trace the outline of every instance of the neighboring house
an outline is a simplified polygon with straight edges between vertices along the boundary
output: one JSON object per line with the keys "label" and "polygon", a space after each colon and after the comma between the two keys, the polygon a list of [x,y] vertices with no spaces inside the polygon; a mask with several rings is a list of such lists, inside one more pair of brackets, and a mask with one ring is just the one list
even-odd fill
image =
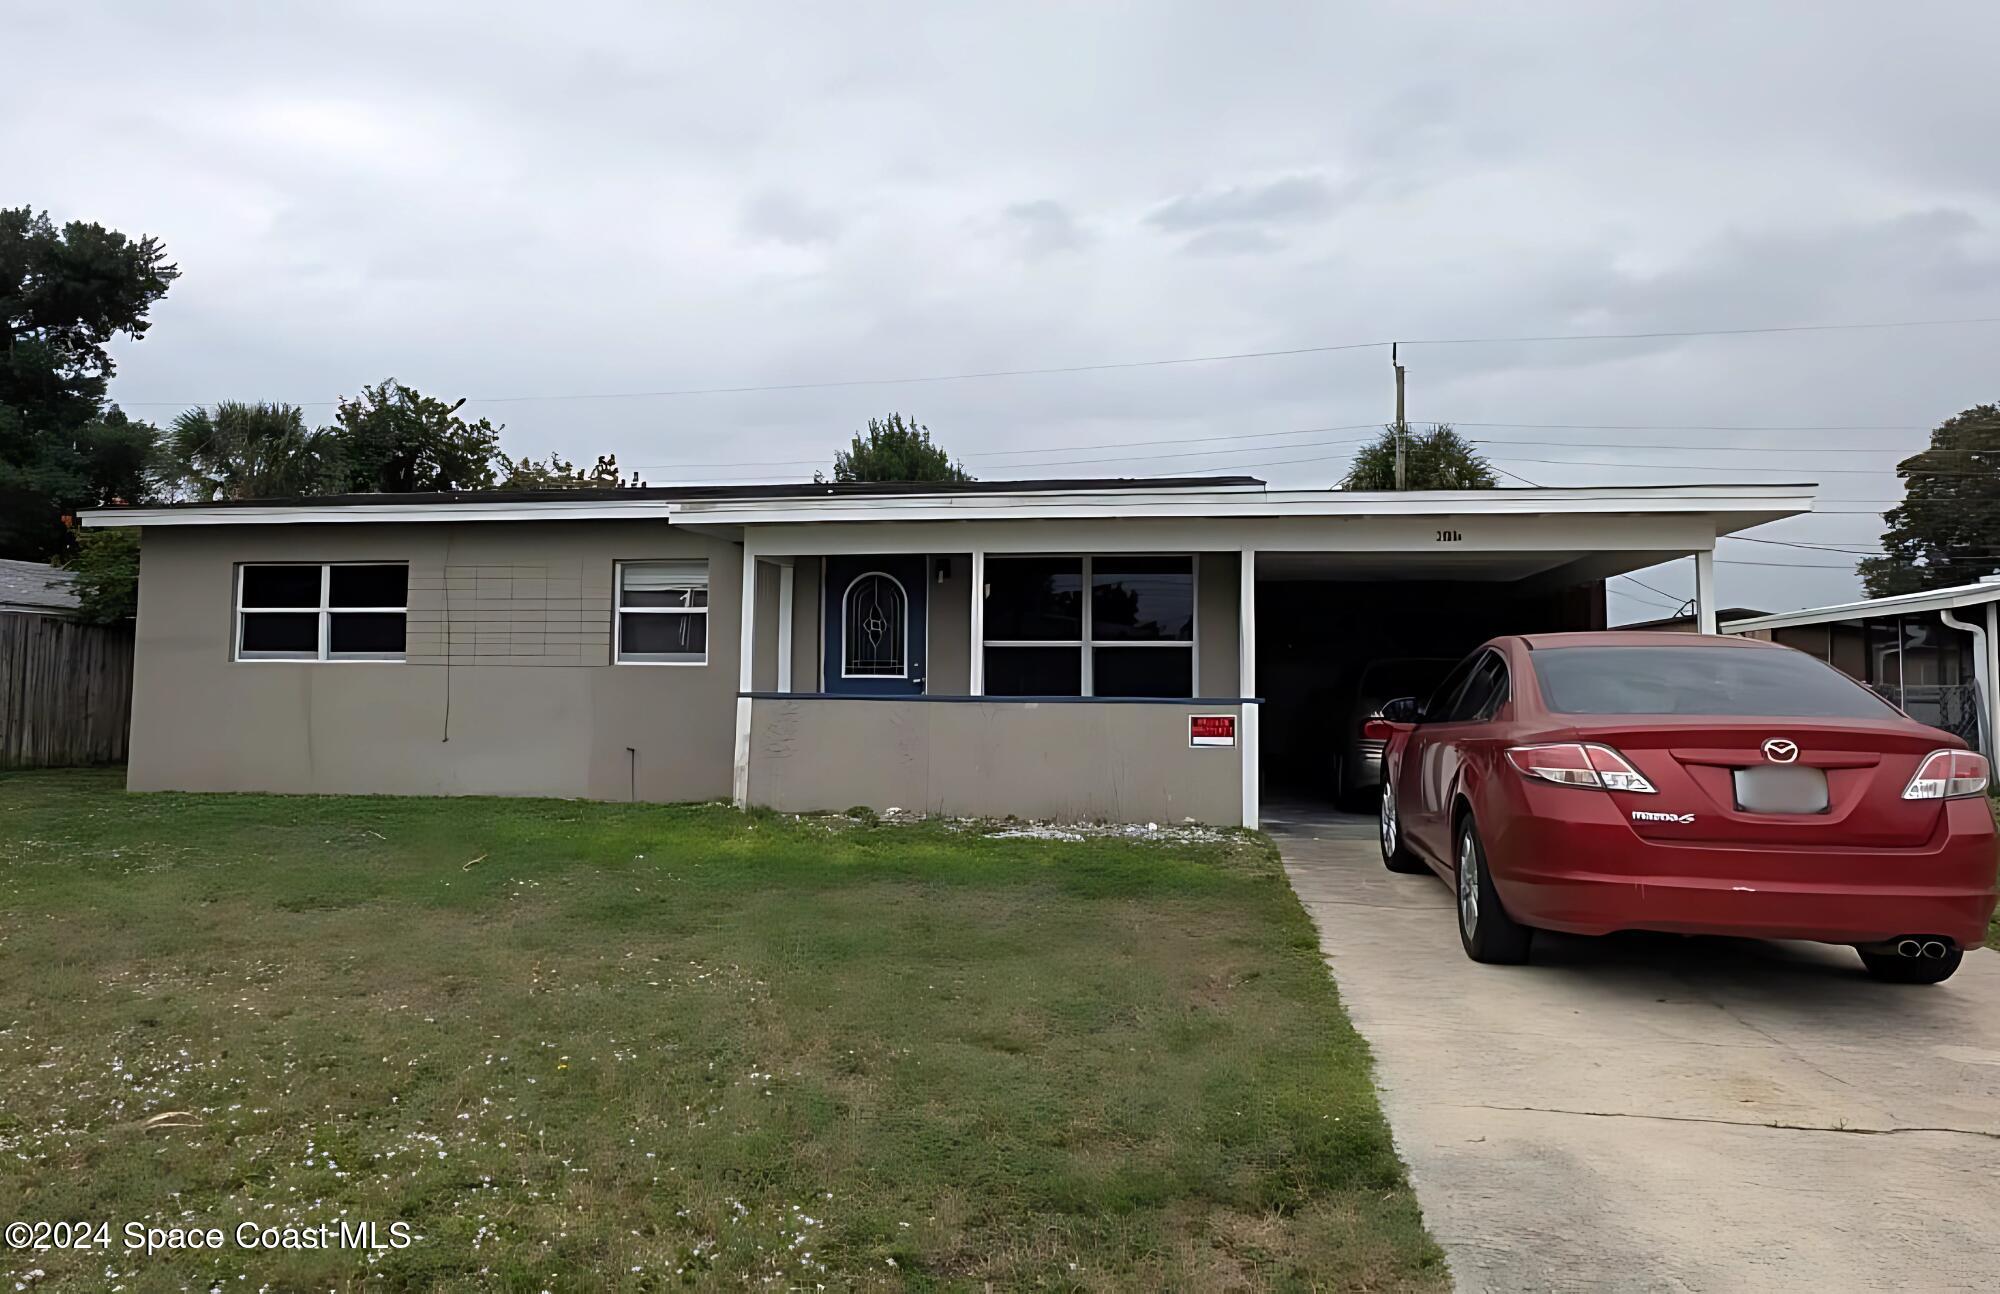
{"label": "neighboring house", "polygon": [[74,619],[79,604],[73,573],[39,563],[0,559],[0,768],[62,766],[115,763],[124,758],[133,667],[133,638],[129,627],[89,625]]}
{"label": "neighboring house", "polygon": [[1430,656],[1463,652],[1495,632],[1602,626],[1604,578],[1695,553],[1700,599],[1712,608],[1715,537],[1809,510],[1812,487],[1768,484],[1379,493],[1269,488],[1250,477],[941,484],[732,486],[336,498],[99,509],[84,524],[145,527],[129,784],[133,789],[542,795],[659,801],[722,798],[794,812],[864,805],[952,814],[1257,824],[1266,732],[1289,761],[1332,760],[1336,743],[1301,700],[1360,628],[1406,627]]}
{"label": "neighboring house", "polygon": [[19,613],[69,615],[76,611],[80,601],[74,589],[75,573],[45,564],[0,558],[0,614]]}
{"label": "neighboring house", "polygon": [[1986,753],[1995,754],[1994,735],[2000,728],[1993,682],[2000,674],[2000,577],[1989,577],[1981,582],[1799,611],[1737,618],[1724,614],[1722,631],[1766,639],[1809,652],[1864,683],[1920,721],[1956,733]]}
{"label": "neighboring house", "polygon": [[[1623,624],[1615,627],[1625,630],[1641,630],[1690,633],[1699,632],[1699,618],[1696,612],[1690,611],[1686,613],[1646,621]],[[1726,607],[1718,610],[1715,615],[1719,622],[1727,623],[1733,620],[1761,616],[1766,613],[1755,609],[1736,607]]]}

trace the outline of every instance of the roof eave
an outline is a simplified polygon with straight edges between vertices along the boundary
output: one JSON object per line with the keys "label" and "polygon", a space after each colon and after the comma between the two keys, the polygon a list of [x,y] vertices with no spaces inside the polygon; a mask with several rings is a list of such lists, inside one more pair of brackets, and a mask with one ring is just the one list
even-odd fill
{"label": "roof eave", "polygon": [[1947,609],[2000,601],[2000,583],[1959,586],[1789,612],[1724,622],[1720,627],[1723,632],[1739,633],[1871,618],[1882,614]]}

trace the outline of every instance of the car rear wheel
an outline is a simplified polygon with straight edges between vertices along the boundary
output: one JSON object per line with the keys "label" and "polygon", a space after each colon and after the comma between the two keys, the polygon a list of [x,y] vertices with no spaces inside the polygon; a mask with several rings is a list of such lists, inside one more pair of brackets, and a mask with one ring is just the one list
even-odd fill
{"label": "car rear wheel", "polygon": [[1857,950],[1869,974],[1880,982],[1901,984],[1936,984],[1950,978],[1961,965],[1963,951],[1954,947],[1943,958],[1907,957],[1892,953],[1880,953]]}
{"label": "car rear wheel", "polygon": [[1516,922],[1505,910],[1494,887],[1475,822],[1469,814],[1459,822],[1456,847],[1456,889],[1461,939],[1467,956],[1477,962],[1492,964],[1520,964],[1528,960],[1534,931]]}
{"label": "car rear wheel", "polygon": [[1427,868],[1408,848],[1400,834],[1400,824],[1393,795],[1386,783],[1382,789],[1379,808],[1380,844],[1384,865],[1389,871],[1408,874],[1426,872]]}

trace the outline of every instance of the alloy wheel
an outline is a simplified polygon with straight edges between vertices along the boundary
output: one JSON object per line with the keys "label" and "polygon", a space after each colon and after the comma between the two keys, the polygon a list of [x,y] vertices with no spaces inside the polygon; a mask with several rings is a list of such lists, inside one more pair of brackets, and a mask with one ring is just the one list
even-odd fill
{"label": "alloy wheel", "polygon": [[1393,858],[1397,850],[1397,837],[1398,827],[1394,797],[1389,788],[1384,787],[1379,815],[1381,842],[1384,856]]}
{"label": "alloy wheel", "polygon": [[1476,935],[1479,915],[1479,885],[1477,848],[1472,833],[1466,830],[1460,835],[1457,874],[1457,887],[1461,926],[1468,936]]}

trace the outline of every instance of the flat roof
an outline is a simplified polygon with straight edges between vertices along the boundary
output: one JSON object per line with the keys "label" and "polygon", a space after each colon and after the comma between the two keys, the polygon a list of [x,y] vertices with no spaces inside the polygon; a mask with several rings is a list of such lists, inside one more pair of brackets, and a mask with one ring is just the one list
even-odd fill
{"label": "flat roof", "polygon": [[1726,633],[1737,633],[1869,618],[1885,615],[1948,609],[2000,601],[2000,581],[1978,582],[1848,603],[1724,621],[1719,627]]}
{"label": "flat roof", "polygon": [[1015,493],[1264,487],[1265,482],[1248,474],[1149,478],[1062,478],[996,481],[723,483],[655,486],[555,488],[526,490],[497,489],[447,492],[364,493],[127,505],[91,510],[95,513],[231,508],[321,508],[394,505],[448,507],[470,504],[503,503],[516,504],[621,501],[667,501],[898,497],[913,495],[971,495]]}
{"label": "flat roof", "polygon": [[1697,514],[1726,515],[1735,529],[1811,511],[1812,484],[1737,483],[1685,485],[1508,488],[1477,490],[1359,492],[1334,489],[1274,489],[1250,475],[926,483],[728,485],[414,494],[347,494],[320,498],[240,500],[109,507],[83,511],[83,525],[97,527],[382,522],[663,519],[675,524],[761,525],[851,521],[881,522],[1155,517],[1165,519],[1213,517]]}

